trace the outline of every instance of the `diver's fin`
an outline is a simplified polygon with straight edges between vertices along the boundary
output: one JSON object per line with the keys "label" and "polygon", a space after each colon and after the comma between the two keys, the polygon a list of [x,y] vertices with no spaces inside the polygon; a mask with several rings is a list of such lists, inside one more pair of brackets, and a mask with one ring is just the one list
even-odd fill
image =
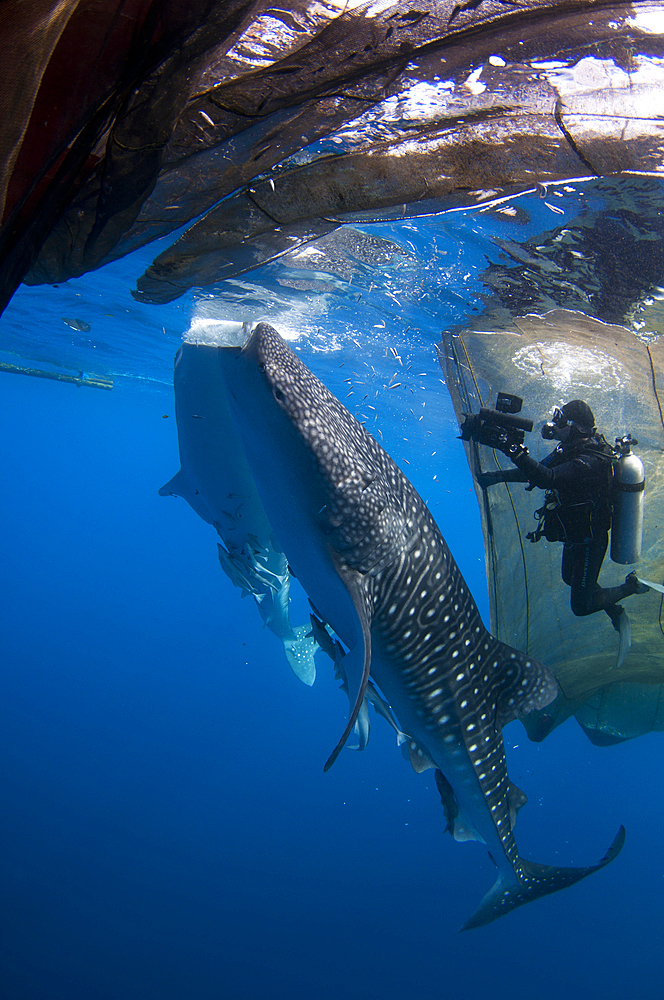
{"label": "diver's fin", "polygon": [[282,640],[285,654],[288,662],[295,675],[306,685],[312,686],[316,677],[316,671],[314,656],[319,647],[316,640],[305,624],[292,628],[294,639],[286,638]]}
{"label": "diver's fin", "polygon": [[616,668],[620,668],[631,646],[631,623],[627,612],[623,610],[623,613],[619,616],[617,620],[619,635],[619,649],[616,664]]}
{"label": "diver's fin", "polygon": [[[664,585],[642,579],[637,577],[638,583],[649,589],[654,590],[664,595]],[[641,593],[646,591],[637,591],[637,593]]]}
{"label": "diver's fin", "polygon": [[623,846],[625,839],[625,828],[621,826],[616,837],[604,857],[595,865],[583,868],[566,868],[542,865],[522,859],[518,859],[523,873],[521,881],[510,885],[501,874],[492,888],[486,895],[477,910],[461,929],[466,930],[482,926],[502,916],[521,905],[570,886],[607,865],[616,858]]}

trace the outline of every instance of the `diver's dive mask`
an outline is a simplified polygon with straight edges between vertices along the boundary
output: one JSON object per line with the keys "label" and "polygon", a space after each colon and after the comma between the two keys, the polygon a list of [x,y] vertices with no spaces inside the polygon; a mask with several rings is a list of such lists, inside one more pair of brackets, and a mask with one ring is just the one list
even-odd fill
{"label": "diver's dive mask", "polygon": [[574,421],[569,421],[560,408],[557,405],[552,411],[550,420],[544,424],[541,430],[541,435],[544,440],[557,440],[563,442],[568,439],[574,425]]}

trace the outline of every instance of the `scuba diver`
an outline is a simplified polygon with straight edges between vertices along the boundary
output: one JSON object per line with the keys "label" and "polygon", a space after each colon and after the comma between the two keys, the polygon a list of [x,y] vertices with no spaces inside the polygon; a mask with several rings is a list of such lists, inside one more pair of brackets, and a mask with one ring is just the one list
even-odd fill
{"label": "scuba diver", "polygon": [[536,531],[527,535],[532,542],[541,539],[564,542],[561,571],[562,579],[571,588],[570,605],[574,615],[585,616],[604,610],[621,636],[621,649],[629,646],[630,621],[620,601],[629,595],[646,593],[650,589],[638,579],[635,572],[630,572],[621,586],[601,588],[597,581],[606,552],[611,525],[613,465],[617,454],[596,428],[593,412],[585,401],[573,400],[554,410],[551,419],[541,430],[544,440],[558,440],[558,446],[541,463],[532,457],[523,443],[516,441],[510,434],[496,433],[491,443],[514,463],[516,469],[482,473],[476,477],[482,489],[499,482],[529,482],[528,489],[539,488],[547,491],[545,504],[535,515],[539,522]]}

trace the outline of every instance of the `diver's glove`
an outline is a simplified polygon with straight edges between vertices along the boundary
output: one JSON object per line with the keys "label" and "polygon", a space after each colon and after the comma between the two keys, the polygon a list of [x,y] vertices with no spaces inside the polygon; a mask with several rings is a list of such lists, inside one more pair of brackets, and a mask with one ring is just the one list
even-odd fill
{"label": "diver's glove", "polygon": [[525,456],[529,457],[529,453],[527,447],[521,443],[512,443],[505,449],[504,453],[516,464],[518,464],[518,460]]}
{"label": "diver's glove", "polygon": [[523,475],[522,481],[530,481],[534,473],[540,469],[540,463],[529,455],[528,449],[523,443],[514,440],[514,435],[502,427],[492,426],[491,440],[483,442],[506,455],[517,467]]}
{"label": "diver's glove", "polygon": [[486,490],[489,486],[500,483],[512,483],[527,482],[526,478],[519,469],[496,470],[495,471],[479,472],[476,476],[476,480],[481,489]]}
{"label": "diver's glove", "polygon": [[524,454],[528,456],[528,450],[523,443],[515,442],[512,435],[502,428],[494,427],[490,446],[501,452],[513,461],[518,457]]}
{"label": "diver's glove", "polygon": [[517,467],[524,475],[527,480],[532,481],[533,476],[540,467],[540,463],[530,455],[526,445],[511,442],[504,451],[506,455]]}

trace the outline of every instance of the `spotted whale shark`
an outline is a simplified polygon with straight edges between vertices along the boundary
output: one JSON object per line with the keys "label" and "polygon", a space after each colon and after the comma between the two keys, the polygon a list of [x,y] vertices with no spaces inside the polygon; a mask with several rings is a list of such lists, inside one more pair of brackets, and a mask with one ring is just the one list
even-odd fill
{"label": "spotted whale shark", "polygon": [[574,884],[614,860],[625,840],[622,826],[603,859],[585,868],[562,868],[533,863],[519,856],[514,834],[515,815],[526,797],[508,778],[501,728],[519,715],[545,707],[557,696],[557,684],[545,666],[495,639],[484,626],[470,592],[437,525],[420,496],[380,445],[305,365],[270,325],[259,324],[225,371],[229,402],[265,511],[292,569],[307,593],[321,623],[328,625],[343,645],[343,677],[352,707],[345,730],[325,766],[331,767],[360,717],[369,683],[375,684],[396,719],[416,771],[434,767],[448,827],[456,839],[483,841],[498,870],[497,880],[463,929],[481,926],[525,903]]}
{"label": "spotted whale shark", "polygon": [[287,660],[296,675],[307,685],[313,684],[315,677],[314,654],[318,647],[309,625],[291,626],[289,615],[290,576],[286,556],[277,543],[257,490],[229,409],[223,372],[240,351],[239,347],[184,342],[176,356],[174,370],[175,405],[181,468],[159,491],[161,496],[174,495],[183,497],[201,518],[214,526],[221,541],[217,549],[221,567],[234,585],[241,589],[243,596],[251,594],[265,624],[282,642]]}

